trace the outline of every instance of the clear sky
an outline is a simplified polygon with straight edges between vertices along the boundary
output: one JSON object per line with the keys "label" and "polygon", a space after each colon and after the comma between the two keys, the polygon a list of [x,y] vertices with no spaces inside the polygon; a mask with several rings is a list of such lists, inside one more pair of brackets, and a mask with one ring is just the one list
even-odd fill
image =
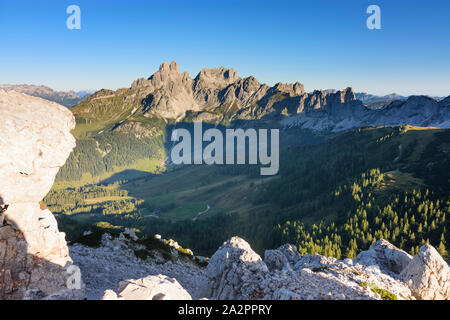
{"label": "clear sky", "polygon": [[[134,79],[149,76],[156,71],[161,62],[177,60],[181,71],[188,71],[193,78],[204,67],[234,67],[240,76],[254,75],[259,81],[272,85],[277,82],[303,82],[307,90],[352,87],[356,90],[379,94],[395,92],[401,94],[423,94],[445,96],[450,95],[450,1],[444,0],[291,0],[229,0],[225,1],[213,0],[107,0],[0,0],[0,31],[1,37],[0,64],[0,83],[44,84],[58,90],[72,90],[129,87]],[[369,30],[366,26],[366,9],[371,3],[381,7],[382,30]],[[81,30],[69,30],[66,26],[66,8],[74,3],[81,8]]]}

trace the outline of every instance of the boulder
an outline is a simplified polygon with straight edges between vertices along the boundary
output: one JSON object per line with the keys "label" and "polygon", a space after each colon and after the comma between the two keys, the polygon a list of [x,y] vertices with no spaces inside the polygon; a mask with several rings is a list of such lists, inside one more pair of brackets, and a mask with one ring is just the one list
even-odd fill
{"label": "boulder", "polygon": [[369,250],[361,252],[354,260],[354,263],[358,263],[365,266],[378,265],[381,271],[389,273],[399,274],[412,260],[412,256],[383,239],[381,239],[372,244]]}
{"label": "boulder", "polygon": [[450,299],[450,269],[448,265],[439,254],[434,247],[427,245],[423,245],[419,252],[408,265],[400,274],[400,279],[408,284],[413,294],[417,299],[430,300],[446,300]]}
{"label": "boulder", "polygon": [[118,294],[116,294],[110,290],[106,290],[102,300],[192,300],[190,294],[180,285],[176,279],[161,275],[149,276],[136,280],[127,280],[119,283]]}

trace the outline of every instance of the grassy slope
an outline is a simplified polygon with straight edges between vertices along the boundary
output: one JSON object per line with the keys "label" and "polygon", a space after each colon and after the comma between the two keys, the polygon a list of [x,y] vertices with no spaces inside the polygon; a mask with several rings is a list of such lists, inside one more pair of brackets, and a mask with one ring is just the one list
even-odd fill
{"label": "grassy slope", "polygon": [[192,166],[170,172],[160,176],[137,180],[123,185],[120,187],[128,191],[130,196],[140,199],[144,199],[149,208],[147,212],[158,211],[159,217],[174,220],[192,219],[199,212],[205,210],[208,204],[211,208],[204,217],[212,215],[217,212],[238,213],[242,214],[250,210],[255,210],[255,208],[248,200],[248,194],[252,189],[261,184],[263,180],[259,178],[250,178],[244,175],[238,176],[231,176],[223,175],[217,167],[203,165],[205,166]]}
{"label": "grassy slope", "polygon": [[[121,188],[129,191],[130,196],[140,199],[144,199],[148,207],[147,213],[157,211],[161,218],[166,218],[177,221],[185,219],[190,219],[198,212],[203,210],[208,203],[211,207],[208,216],[212,215],[216,212],[224,212],[232,214],[245,214],[266,209],[282,210],[278,205],[270,202],[257,204],[252,201],[252,196],[261,192],[274,180],[284,182],[287,178],[282,175],[270,178],[250,177],[246,175],[231,176],[222,174],[221,170],[217,167],[211,166],[190,166],[161,175],[138,180],[122,185]],[[443,131],[437,130],[424,130],[420,128],[408,127],[399,136],[389,136],[394,130],[389,128],[369,128],[351,135],[363,135],[369,140],[380,140],[378,147],[371,156],[377,156],[381,159],[372,159],[373,164],[386,164],[393,169],[386,173],[387,181],[377,192],[380,199],[384,193],[388,194],[393,190],[411,191],[412,189],[426,186],[425,182],[411,173],[399,171],[408,170],[411,164],[422,162],[421,156],[428,145],[435,140],[435,133]],[[323,206],[310,214],[305,214],[305,221],[313,223],[320,219],[332,220],[336,219],[336,208]],[[406,148],[412,148],[411,152],[402,156],[396,165],[393,161],[398,154],[391,151],[401,144]],[[337,143],[347,143],[349,138],[344,135],[337,138]],[[296,206],[294,205],[290,208],[283,208],[283,210],[294,210]],[[384,155],[389,155],[390,159],[385,159]],[[447,148],[446,144],[442,143],[442,147]]]}
{"label": "grassy slope", "polygon": [[[154,173],[161,170],[164,166],[165,152],[163,145],[165,130],[165,123],[163,119],[156,117],[143,117],[140,112],[141,106],[139,98],[132,99],[134,92],[130,89],[120,89],[115,92],[108,90],[101,90],[89,99],[79,104],[71,109],[76,118],[77,124],[72,133],[77,140],[77,146],[58,175],[54,188],[76,187],[99,182],[110,178],[115,174],[127,170],[133,170],[150,173]],[[133,156],[133,152],[126,151],[128,156],[126,160],[121,159],[126,145],[132,144],[142,149],[152,149],[149,155],[138,154]],[[116,128],[130,124],[129,128],[137,128],[149,135],[137,138],[135,132],[120,131]],[[88,164],[82,163],[89,154]],[[134,178],[133,174],[129,178]]]}

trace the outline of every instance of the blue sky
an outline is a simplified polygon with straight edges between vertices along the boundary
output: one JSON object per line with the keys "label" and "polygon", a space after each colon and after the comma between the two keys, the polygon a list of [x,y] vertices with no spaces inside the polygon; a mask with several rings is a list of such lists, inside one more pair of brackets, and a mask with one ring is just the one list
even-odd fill
{"label": "blue sky", "polygon": [[[13,83],[44,84],[59,90],[73,90],[128,87],[135,78],[151,76],[163,61],[177,60],[181,71],[188,71],[193,78],[204,67],[234,67],[241,76],[254,75],[259,81],[269,84],[298,81],[304,83],[307,90],[352,87],[356,90],[379,94],[392,93],[407,94],[450,95],[450,1],[438,0],[326,0],[305,1],[299,0],[229,0],[225,1],[207,0],[141,0],[114,1],[74,0],[1,0],[0,5],[0,27],[2,47],[0,51],[0,83]],[[381,7],[382,30],[367,30],[366,25],[366,8],[373,3]],[[81,30],[67,30],[66,25],[66,7],[76,3],[81,9]]]}

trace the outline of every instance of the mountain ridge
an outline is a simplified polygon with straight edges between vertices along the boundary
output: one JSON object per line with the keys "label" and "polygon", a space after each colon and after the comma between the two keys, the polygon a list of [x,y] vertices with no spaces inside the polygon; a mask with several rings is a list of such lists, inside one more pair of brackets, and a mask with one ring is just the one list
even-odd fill
{"label": "mountain ridge", "polygon": [[[405,124],[446,128],[450,126],[448,120],[450,113],[448,98],[437,101],[426,96],[411,96],[406,99],[388,101],[388,103],[377,110],[367,107],[357,96],[351,87],[341,90],[316,90],[311,93],[306,93],[303,84],[298,82],[291,84],[278,83],[271,87],[266,84],[261,84],[253,75],[242,79],[233,68],[204,68],[192,79],[187,72],[180,73],[177,62],[163,62],[158,70],[147,79],[143,78],[135,80],[130,87],[112,91],[108,90],[103,99],[123,96],[124,104],[134,105],[128,112],[148,118],[156,116],[172,122],[199,121],[228,125],[235,120],[263,120],[274,121],[283,126],[296,126],[317,131],[340,131],[357,127],[383,124],[396,126]],[[95,108],[94,100],[99,98],[98,92],[85,101]],[[74,115],[82,117],[82,104],[73,109]],[[391,100],[398,95],[388,95]],[[425,114],[420,114],[421,108],[425,109]]]}
{"label": "mountain ridge", "polygon": [[36,85],[20,84],[16,85],[6,84],[0,84],[0,89],[7,91],[14,91],[26,94],[31,96],[38,97],[54,102],[58,103],[69,108],[76,105],[88,97],[93,92],[89,91],[81,91],[77,92],[73,91],[56,91],[46,86],[42,85]]}

